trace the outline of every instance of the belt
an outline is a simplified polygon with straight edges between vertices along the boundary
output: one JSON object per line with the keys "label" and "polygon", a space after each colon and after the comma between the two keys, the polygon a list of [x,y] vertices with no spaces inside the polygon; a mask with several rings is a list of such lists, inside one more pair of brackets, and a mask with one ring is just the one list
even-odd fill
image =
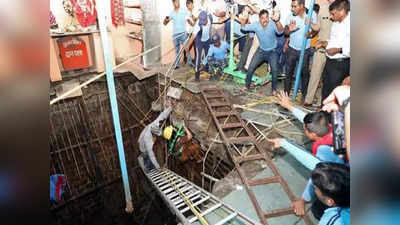
{"label": "belt", "polygon": [[350,60],[349,56],[348,58],[335,58],[337,59],[328,58],[328,60],[331,60],[339,62]]}

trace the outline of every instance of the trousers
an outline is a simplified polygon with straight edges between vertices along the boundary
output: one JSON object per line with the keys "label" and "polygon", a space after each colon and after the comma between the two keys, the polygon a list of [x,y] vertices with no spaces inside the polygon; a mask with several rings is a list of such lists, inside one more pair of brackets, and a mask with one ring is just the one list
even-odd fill
{"label": "trousers", "polygon": [[313,62],[312,64],[310,77],[307,92],[307,94],[305,98],[305,103],[308,104],[312,104],[319,83],[326,63],[326,57],[325,53],[321,50],[317,50],[314,54]]}
{"label": "trousers", "polygon": [[204,50],[204,55],[207,56],[209,48],[210,48],[210,40],[209,40],[205,42],[199,41],[195,43],[196,51],[195,69],[195,80],[198,81],[199,81],[200,77],[200,68],[202,53]]}
{"label": "trousers", "polygon": [[323,101],[336,87],[340,85],[345,78],[350,75],[350,58],[344,59],[330,59],[328,58],[324,69],[323,76],[322,98],[321,101]]}
{"label": "trousers", "polygon": [[276,50],[277,49],[268,50],[270,51],[265,51],[263,50],[259,47],[253,57],[250,64],[248,72],[246,78],[246,88],[250,88],[251,83],[253,75],[255,71],[262,63],[267,62],[268,62],[271,68],[272,78],[272,90],[275,91],[277,87],[278,64],[278,54]]}
{"label": "trousers", "polygon": [[[294,48],[289,47],[286,53],[286,59],[287,73],[288,73],[285,80],[285,90],[288,94],[289,96],[292,86],[293,77],[295,74],[296,65],[297,65],[300,58],[301,51],[293,49]],[[310,48],[309,48],[305,50],[305,53],[302,67],[301,78],[302,92],[303,98],[306,96],[308,85],[310,74],[309,69],[309,65],[310,59],[312,55],[312,52]]]}

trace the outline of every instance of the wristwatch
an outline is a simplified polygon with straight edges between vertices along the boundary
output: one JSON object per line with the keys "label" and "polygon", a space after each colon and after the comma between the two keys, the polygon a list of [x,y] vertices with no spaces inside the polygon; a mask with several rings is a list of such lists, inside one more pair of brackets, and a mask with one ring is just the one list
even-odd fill
{"label": "wristwatch", "polygon": [[339,53],[342,54],[343,52],[341,47]]}

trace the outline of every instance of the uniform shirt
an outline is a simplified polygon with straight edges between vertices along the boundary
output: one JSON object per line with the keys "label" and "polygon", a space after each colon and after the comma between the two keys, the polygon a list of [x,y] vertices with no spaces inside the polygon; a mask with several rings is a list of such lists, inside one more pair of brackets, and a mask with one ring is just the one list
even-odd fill
{"label": "uniform shirt", "polygon": [[152,126],[159,127],[159,122],[166,119],[169,115],[171,113],[172,109],[171,107],[167,107],[158,117],[158,118],[144,128],[140,135],[138,140],[139,144],[139,148],[142,153],[147,155],[148,156],[150,160],[157,169],[160,168],[153,151],[153,146],[154,144],[153,139],[153,135],[151,131]]}
{"label": "uniform shirt", "polygon": [[169,16],[171,18],[169,19],[173,21],[173,35],[174,35],[186,32],[186,25],[187,21],[186,20],[190,15],[188,11],[186,9],[180,8],[177,13],[174,9]]}
{"label": "uniform shirt", "polygon": [[[209,16],[207,16],[207,21],[208,19],[207,25],[203,26],[202,25],[202,30],[201,41],[204,42],[205,42],[210,39],[211,26],[211,22],[209,18]],[[200,28],[199,21],[198,19],[193,29],[193,35],[195,36],[200,32]]]}
{"label": "uniform shirt", "polygon": [[350,208],[333,207],[325,210],[318,224],[319,225],[350,225]]}
{"label": "uniform shirt", "polygon": [[267,51],[274,49],[277,47],[277,39],[276,34],[282,34],[283,30],[279,32],[275,23],[271,20],[270,20],[266,28],[262,27],[262,25],[258,22],[250,24],[245,25],[242,29],[244,31],[248,31],[255,32],[257,36],[259,41],[260,47],[262,50]]}
{"label": "uniform shirt", "polygon": [[221,41],[221,45],[218,47],[217,48],[214,44],[210,46],[207,57],[206,56],[202,64],[206,65],[208,63],[208,59],[209,57],[213,57],[217,60],[223,60],[227,58],[227,51],[229,50],[230,46],[227,42],[223,41]]}
{"label": "uniform shirt", "polygon": [[350,14],[348,14],[346,18],[341,22],[334,22],[332,25],[331,34],[326,49],[335,48],[342,48],[342,54],[339,53],[332,56],[330,56],[326,54],[328,58],[332,59],[349,58],[350,56]]}
{"label": "uniform shirt", "polygon": [[332,22],[330,18],[329,5],[330,4],[326,2],[324,3],[320,3],[320,9],[318,15],[318,24],[320,29],[318,33],[318,40],[321,41],[326,41],[329,39],[331,31]]}
{"label": "uniform shirt", "polygon": [[[290,25],[290,21],[295,20],[296,22],[296,26],[298,29],[293,32],[290,33],[290,39],[289,46],[294,49],[300,51],[302,47],[304,34],[305,28],[305,17],[306,19],[308,14],[304,13],[304,19],[299,16],[295,16],[292,14],[289,15],[286,20],[285,25],[286,26]],[[312,18],[311,20],[314,25],[318,22],[317,19],[315,12],[312,13]],[[311,39],[308,39],[306,43],[306,49],[310,48]]]}

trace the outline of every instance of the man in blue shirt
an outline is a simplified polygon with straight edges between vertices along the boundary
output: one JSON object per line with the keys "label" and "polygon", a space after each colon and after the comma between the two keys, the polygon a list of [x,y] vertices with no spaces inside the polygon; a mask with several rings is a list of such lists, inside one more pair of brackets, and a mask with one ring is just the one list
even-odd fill
{"label": "man in blue shirt", "polygon": [[214,34],[212,38],[212,42],[213,44],[211,45],[207,55],[203,62],[203,66],[208,64],[209,71],[211,75],[210,80],[214,79],[217,80],[222,74],[224,69],[227,65],[227,54],[230,48],[230,45],[226,42],[221,40],[220,36],[218,34]]}
{"label": "man in blue shirt", "polygon": [[[190,14],[186,9],[180,8],[180,5],[179,0],[172,0],[174,6],[174,10],[170,13],[170,15],[165,18],[163,24],[166,25],[172,20],[173,20],[173,39],[175,47],[176,55],[176,59],[174,63],[175,67],[175,68],[179,68],[178,63],[179,65],[180,57],[180,44],[184,45],[186,40],[188,39],[188,35],[186,31],[186,25],[188,17],[190,17]],[[194,65],[193,64],[189,51],[186,51],[187,56],[188,56],[187,60],[190,65]],[[182,50],[182,51],[185,50],[184,46]]]}
{"label": "man in blue shirt", "polygon": [[272,15],[272,21],[270,21],[268,11],[262,9],[259,14],[259,21],[251,24],[245,25],[245,22],[241,19],[242,31],[247,32],[255,32],[258,38],[260,45],[253,57],[250,64],[246,78],[246,86],[244,90],[247,91],[250,89],[251,82],[254,71],[263,63],[267,61],[270,65],[273,79],[272,84],[272,94],[276,94],[277,85],[278,63],[278,53],[276,52],[277,42],[276,34],[281,34],[284,29],[282,25],[279,21],[279,15],[277,14]]}
{"label": "man in blue shirt", "polygon": [[314,187],[316,196],[322,203],[328,207],[324,212],[318,224],[319,225],[350,225],[350,168],[347,166],[342,164],[325,162],[317,164],[315,169],[312,172],[312,183]]}
{"label": "man in blue shirt", "polygon": [[[293,77],[296,67],[297,62],[299,59],[302,47],[303,41],[304,36],[303,36],[308,19],[306,10],[305,5],[305,0],[292,0],[291,7],[292,14],[287,17],[285,24],[285,35],[289,36],[289,46],[286,52],[286,57],[287,74],[285,82],[285,91],[290,95]],[[309,68],[309,64],[312,54],[312,52],[310,48],[311,38],[315,36],[318,32],[319,28],[317,24],[317,16],[313,11],[311,22],[311,32],[307,31],[306,37],[307,39],[306,48],[302,68],[301,86],[303,101],[307,93],[308,84],[310,76]]]}
{"label": "man in blue shirt", "polygon": [[[283,138],[276,138],[268,140],[273,144],[273,148],[276,149],[282,147],[287,151],[308,169],[310,170],[314,170],[317,164],[321,162],[331,162],[345,164],[344,156],[340,156],[334,153],[332,146],[325,143],[317,143],[315,155],[301,147]],[[324,135],[329,135],[329,127],[328,118],[324,117],[322,112],[316,112],[307,114],[299,109],[294,107],[289,97],[285,92],[281,91],[277,96],[279,100],[278,103],[283,107],[292,112],[294,116],[302,122],[304,122],[304,130],[307,137],[315,142],[313,145],[320,141]],[[296,214],[302,217],[305,213],[305,203],[315,200],[315,191],[310,178],[302,195],[301,199],[295,201],[293,204],[294,209],[297,210]],[[318,219],[320,219],[326,207],[319,201],[314,201],[312,209],[314,216]]]}

